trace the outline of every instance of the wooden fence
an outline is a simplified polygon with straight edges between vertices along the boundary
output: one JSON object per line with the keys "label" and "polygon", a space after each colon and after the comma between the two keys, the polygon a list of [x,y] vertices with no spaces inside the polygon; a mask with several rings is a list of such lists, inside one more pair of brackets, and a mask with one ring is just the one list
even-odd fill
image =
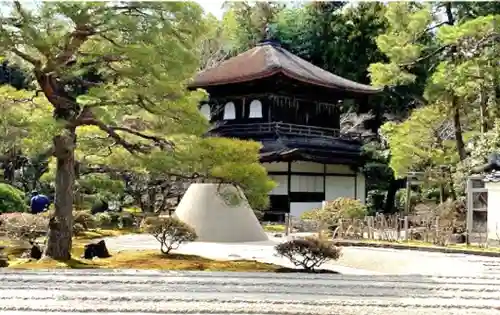
{"label": "wooden fence", "polygon": [[[438,216],[420,215],[413,215],[405,216],[396,214],[391,215],[378,214],[374,216],[368,216],[363,219],[341,219],[336,225],[329,227],[330,232],[333,238],[339,239],[358,240],[364,239],[367,240],[390,241],[409,241],[413,240],[427,242],[444,246],[451,243],[461,243],[465,242],[464,223],[453,219],[449,221]],[[306,222],[296,219],[292,221],[292,229],[305,232],[307,231],[322,230],[322,227],[312,222]],[[483,241],[475,241],[480,243]]]}

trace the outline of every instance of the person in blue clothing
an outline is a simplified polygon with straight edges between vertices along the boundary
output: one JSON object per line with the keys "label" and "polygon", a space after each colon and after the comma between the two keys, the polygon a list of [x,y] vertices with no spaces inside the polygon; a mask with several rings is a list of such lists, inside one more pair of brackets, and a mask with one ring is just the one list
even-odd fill
{"label": "person in blue clothing", "polygon": [[36,191],[32,191],[32,197],[30,202],[31,212],[33,214],[35,214],[43,212],[48,209],[48,208],[50,204],[50,199],[46,196],[42,194],[40,194]]}

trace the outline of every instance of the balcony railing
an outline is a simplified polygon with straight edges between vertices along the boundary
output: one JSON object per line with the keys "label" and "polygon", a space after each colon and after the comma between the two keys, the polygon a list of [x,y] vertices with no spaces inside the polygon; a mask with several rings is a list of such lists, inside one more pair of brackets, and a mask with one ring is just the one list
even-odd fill
{"label": "balcony railing", "polygon": [[223,125],[216,127],[210,131],[210,134],[216,134],[222,136],[233,136],[237,137],[254,136],[262,136],[272,134],[287,136],[298,137],[323,138],[353,140],[361,140],[361,134],[356,132],[342,133],[338,129],[334,129],[312,126],[301,125],[278,122],[271,123],[238,124]]}

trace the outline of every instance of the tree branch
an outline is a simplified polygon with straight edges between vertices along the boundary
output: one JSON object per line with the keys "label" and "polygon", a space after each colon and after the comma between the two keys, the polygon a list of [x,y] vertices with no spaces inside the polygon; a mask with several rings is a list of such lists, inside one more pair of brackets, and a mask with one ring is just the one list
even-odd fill
{"label": "tree branch", "polygon": [[84,120],[85,124],[97,126],[100,129],[105,132],[114,140],[115,140],[116,144],[120,145],[126,149],[130,154],[136,155],[138,152],[147,154],[150,151],[145,147],[138,144],[134,144],[130,143],[124,139],[115,131],[114,127],[109,126],[105,124],[101,121],[97,119],[93,118],[88,118]]}
{"label": "tree branch", "polygon": [[174,145],[173,143],[162,138],[157,136],[149,135],[136,131],[126,127],[111,127],[113,130],[126,132],[144,139],[152,141],[159,147],[163,150],[167,149],[171,149],[175,146]]}
{"label": "tree branch", "polygon": [[101,37],[109,42],[114,45],[120,48],[121,48],[125,47],[119,44],[114,40],[107,36],[103,34],[99,34],[100,36]]}
{"label": "tree branch", "polygon": [[410,67],[415,65],[420,62],[427,60],[443,51],[447,48],[453,46],[448,44],[449,45],[444,45],[440,47],[426,55],[419,58],[411,62],[397,65],[400,67]]}
{"label": "tree branch", "polygon": [[155,146],[163,150],[172,150],[174,146],[172,142],[157,136],[144,134],[144,133],[125,127],[109,126],[94,117],[93,116],[89,109],[85,111],[84,109],[77,120],[78,125],[93,125],[105,132],[119,145],[123,146],[128,151],[132,154],[141,153],[148,154],[153,147],[142,144],[134,144],[127,141],[120,136],[117,132],[125,132],[153,142]]}
{"label": "tree branch", "polygon": [[88,38],[93,35],[97,33],[93,28],[81,23],[77,24],[75,30],[72,32],[67,34],[65,44],[62,50],[54,59],[49,61],[44,72],[48,73],[65,64],[70,61],[80,48],[88,39]]}
{"label": "tree branch", "polygon": [[24,60],[32,64],[36,69],[40,69],[42,64],[41,61],[21,51],[16,48],[11,48],[11,52],[12,52]]}
{"label": "tree branch", "polygon": [[441,22],[432,26],[427,27],[426,29],[416,35],[413,40],[415,41],[419,39],[428,32],[438,28],[439,27],[444,26],[442,25],[448,24],[448,21],[445,21]]}
{"label": "tree branch", "polygon": [[[108,63],[124,61],[127,59],[123,56],[111,55],[104,55],[102,56],[95,56],[98,57],[94,60],[87,62],[85,62],[81,63],[81,66],[86,67],[96,65],[102,63]],[[89,54],[79,53],[83,56],[87,56],[91,54]]]}

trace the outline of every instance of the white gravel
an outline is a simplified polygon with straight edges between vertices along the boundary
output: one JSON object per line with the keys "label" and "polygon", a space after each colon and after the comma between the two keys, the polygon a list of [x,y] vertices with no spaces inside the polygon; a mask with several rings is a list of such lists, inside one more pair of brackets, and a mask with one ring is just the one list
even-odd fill
{"label": "white gravel", "polygon": [[448,277],[377,275],[325,275],[246,273],[131,271],[82,270],[56,271],[18,271],[4,270],[0,275],[0,314],[27,315],[48,314],[141,314],[294,314],[298,315],[315,314],[342,314],[349,315],[372,314],[413,314],[417,315],[468,314],[495,314],[495,308],[500,306],[500,277],[491,276],[473,277]]}
{"label": "white gravel", "polygon": [[[343,248],[344,256],[340,261],[325,267],[344,273],[340,275],[310,274],[241,273],[119,270],[72,270],[40,271],[0,270],[0,314],[13,315],[104,315],[199,314],[338,315],[500,315],[500,259],[463,255],[361,248]],[[210,258],[229,259],[250,259],[288,265],[286,260],[274,256],[273,246],[280,240],[274,239],[268,242],[245,244],[190,243],[180,247],[179,252],[201,255]],[[152,237],[145,235],[131,235],[105,239],[110,251],[137,249],[158,249],[158,244]]]}

